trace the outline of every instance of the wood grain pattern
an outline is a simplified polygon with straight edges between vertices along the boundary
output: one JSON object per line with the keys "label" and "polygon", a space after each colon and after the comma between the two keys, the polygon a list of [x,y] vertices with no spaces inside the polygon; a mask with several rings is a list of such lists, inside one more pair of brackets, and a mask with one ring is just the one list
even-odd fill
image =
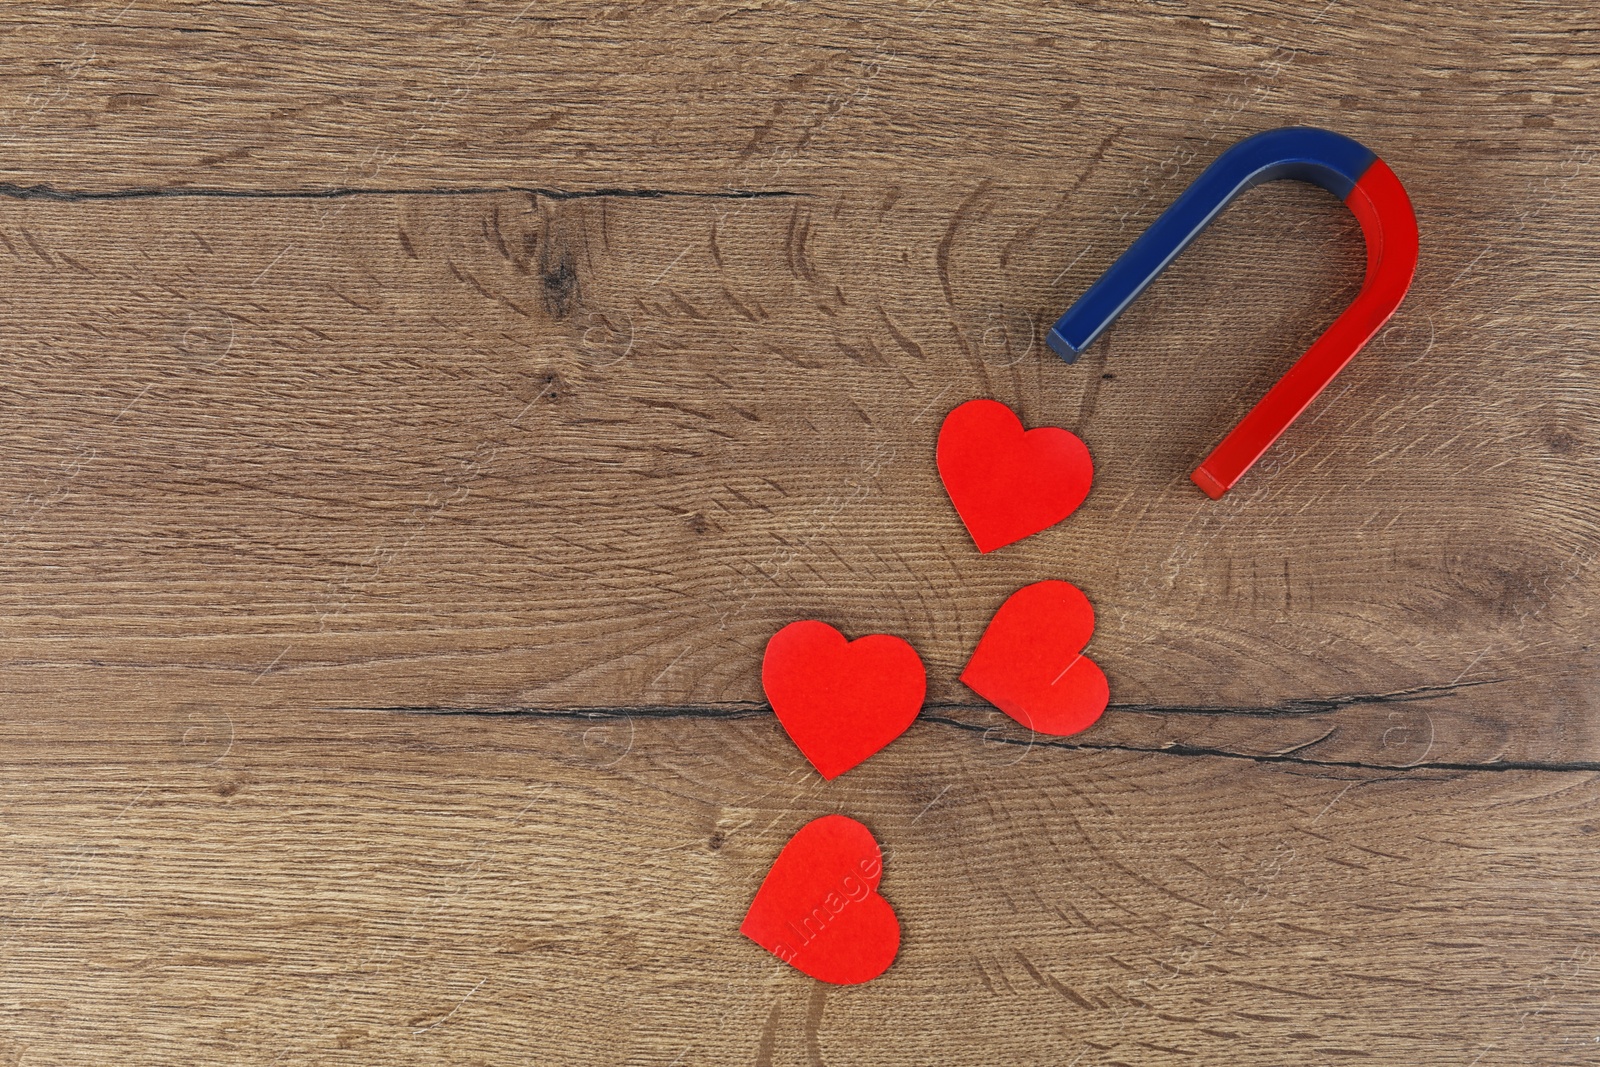
{"label": "wood grain pattern", "polygon": [[[74,1060],[76,1048],[116,1062],[311,1063],[409,1062],[742,1063],[1102,1062],[1381,1063],[1584,1062],[1597,1007],[1592,913],[1564,894],[1597,878],[1594,778],[1536,772],[1322,773],[1175,756],[1023,751],[923,723],[883,755],[827,787],[792,758],[772,720],[450,718],[282,713],[209,740],[85,733],[13,749],[22,780],[7,776],[8,882],[18,897],[5,945],[9,1051],[23,1063]],[[900,959],[882,979],[859,988],[830,988],[801,979],[733,933],[776,848],[806,819],[838,809],[864,817],[889,851],[883,888],[907,931]]]}
{"label": "wood grain pattern", "polygon": [[[0,338],[0,699],[7,710],[0,899],[0,1062],[1100,1063],[1579,1063],[1593,1052],[1593,797],[1600,756],[1595,604],[1600,119],[1591,105],[1599,40],[1585,11],[1508,3],[1280,9],[1274,5],[439,4],[328,7],[141,3],[0,10]],[[1075,367],[1047,354],[1041,331],[1220,148],[1247,132],[1295,121],[1332,126],[1372,144],[1408,183],[1423,226],[1422,271],[1401,314],[1230,497],[1208,502],[1186,473],[1353,295],[1362,262],[1353,220],[1320,190],[1266,186],[1217,223]],[[832,810],[863,818],[893,854],[884,888],[906,923],[906,953],[884,979],[860,990],[819,990],[730,933],[774,852],[806,818]],[[931,706],[910,736],[835,784],[810,774],[763,709],[756,668],[767,635],[801,616],[906,636],[928,661]],[[945,410],[981,394],[1082,434],[1096,456],[1096,491],[1060,529],[979,559],[938,487],[931,448]],[[1066,577],[1091,594],[1115,708],[1091,731],[1063,742],[1028,737],[954,681],[991,611],[1018,585]]]}

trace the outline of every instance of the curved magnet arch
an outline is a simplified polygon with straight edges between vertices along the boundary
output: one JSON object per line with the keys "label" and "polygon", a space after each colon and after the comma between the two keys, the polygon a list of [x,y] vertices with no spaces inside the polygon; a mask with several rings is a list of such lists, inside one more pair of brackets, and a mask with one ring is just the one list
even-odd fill
{"label": "curved magnet arch", "polygon": [[1352,303],[1208,455],[1190,478],[1214,500],[1226,493],[1372,337],[1401,304],[1414,276],[1419,250],[1418,229],[1412,205],[1400,181],[1382,160],[1356,141],[1331,131],[1309,127],[1286,127],[1252,135],[1224,151],[1056,322],[1046,337],[1050,348],[1071,364],[1236,197],[1253,186],[1279,179],[1295,179],[1319,185],[1339,196],[1360,222],[1369,256],[1363,286]]}

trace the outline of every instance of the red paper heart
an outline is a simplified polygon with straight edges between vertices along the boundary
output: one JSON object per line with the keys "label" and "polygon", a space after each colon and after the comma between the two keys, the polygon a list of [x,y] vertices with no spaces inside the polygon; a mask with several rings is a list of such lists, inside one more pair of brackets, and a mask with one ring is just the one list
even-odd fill
{"label": "red paper heart", "polygon": [[850,642],[835,628],[819,621],[807,620],[789,624],[768,640],[762,666],[762,686],[780,722],[800,750],[825,779],[832,780],[883,748],[907,729],[921,708],[926,688],[924,667],[916,651],[902,639],[888,635],[869,635]]}
{"label": "red paper heart", "polygon": [[1041,733],[1060,735],[1076,733],[1096,722],[1106,708],[1109,696],[1108,682],[1100,667],[1080,653],[1094,632],[1094,612],[1089,600],[1074,586],[1064,581],[1044,581],[1018,589],[996,612],[962,674],[962,682],[1024,726]]}
{"label": "red paper heart", "polygon": [[1076,435],[1054,426],[1025,431],[1011,408],[994,400],[975,399],[956,407],[944,420],[935,450],[938,469],[949,497],[981,553],[987,553],[1041,531],[1068,517],[1086,498],[1092,482],[1093,466],[1087,447]]}
{"label": "red paper heart", "polygon": [[841,815],[829,815],[812,821],[795,834],[780,853],[756,895],[740,928],[744,935],[809,976],[835,984],[857,984],[871,980],[888,968],[899,950],[900,926],[891,905],[876,892],[883,870],[881,851],[870,831],[861,823]]}

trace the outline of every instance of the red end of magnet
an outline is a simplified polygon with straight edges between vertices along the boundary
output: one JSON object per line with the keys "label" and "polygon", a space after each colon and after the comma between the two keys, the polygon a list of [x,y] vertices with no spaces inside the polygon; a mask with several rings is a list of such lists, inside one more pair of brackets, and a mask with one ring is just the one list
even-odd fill
{"label": "red end of magnet", "polygon": [[1364,284],[1354,301],[1190,475],[1195,484],[1214,500],[1223,496],[1393,315],[1409,289],[1420,253],[1418,228],[1412,205],[1400,181],[1381,159],[1375,159],[1344,200],[1361,223],[1368,250],[1368,266]]}

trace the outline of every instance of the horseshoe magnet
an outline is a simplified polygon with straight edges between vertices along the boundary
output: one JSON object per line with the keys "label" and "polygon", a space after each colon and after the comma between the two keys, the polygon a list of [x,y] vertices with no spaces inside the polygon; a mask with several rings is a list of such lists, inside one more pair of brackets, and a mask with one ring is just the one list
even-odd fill
{"label": "horseshoe magnet", "polygon": [[1252,135],[1224,151],[1057,321],[1046,337],[1051,349],[1071,364],[1221,211],[1246,189],[1273,180],[1289,178],[1318,184],[1341,198],[1360,222],[1367,249],[1367,267],[1363,286],[1351,304],[1223,439],[1190,476],[1214,500],[1225,494],[1395,312],[1410,286],[1418,258],[1418,228],[1410,200],[1394,172],[1370,150],[1348,137],[1319,128],[1287,127]]}

